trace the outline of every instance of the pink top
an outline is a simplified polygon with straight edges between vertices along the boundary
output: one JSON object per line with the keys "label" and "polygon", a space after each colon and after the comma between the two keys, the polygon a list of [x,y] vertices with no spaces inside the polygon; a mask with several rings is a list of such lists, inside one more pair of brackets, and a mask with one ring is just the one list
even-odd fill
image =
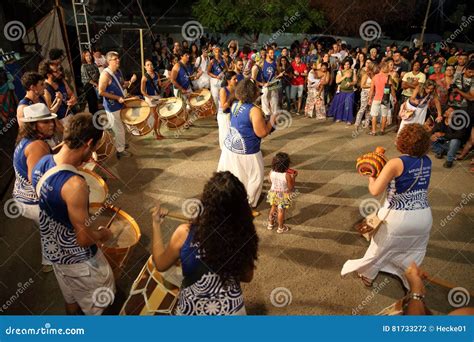
{"label": "pink top", "polygon": [[373,84],[374,82],[375,88],[375,93],[374,100],[377,101],[381,101],[383,97],[385,84],[386,84],[388,79],[388,75],[385,75],[381,73],[377,73],[372,79]]}

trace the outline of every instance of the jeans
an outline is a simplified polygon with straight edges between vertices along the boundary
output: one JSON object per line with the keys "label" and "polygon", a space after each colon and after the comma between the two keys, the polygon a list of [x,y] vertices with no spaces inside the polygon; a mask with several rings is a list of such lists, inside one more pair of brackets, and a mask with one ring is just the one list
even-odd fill
{"label": "jeans", "polygon": [[446,140],[443,138],[438,138],[438,140],[432,143],[432,147],[433,151],[437,154],[441,154],[442,153],[447,152],[447,161],[451,162],[454,161],[457,152],[461,146],[461,140],[457,139]]}

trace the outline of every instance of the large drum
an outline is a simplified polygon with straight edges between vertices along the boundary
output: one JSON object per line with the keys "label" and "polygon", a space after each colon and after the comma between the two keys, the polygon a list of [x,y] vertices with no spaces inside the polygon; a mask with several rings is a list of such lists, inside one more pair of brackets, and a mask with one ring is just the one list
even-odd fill
{"label": "large drum", "polygon": [[77,173],[84,177],[89,187],[89,203],[98,203],[103,204],[106,200],[108,196],[109,191],[108,187],[103,178],[102,178],[96,173],[92,171],[88,170],[84,168],[80,168]]}
{"label": "large drum", "polygon": [[109,130],[104,130],[103,133],[102,137],[98,144],[98,146],[96,150],[93,154],[92,156],[95,161],[99,162],[103,162],[113,155],[116,150],[114,144],[112,133],[111,134]]}
{"label": "large drum", "polygon": [[180,285],[182,280],[181,267],[174,266],[165,273],[158,272],[154,266],[152,256],[150,256],[131,288],[129,297],[124,304],[119,315],[168,315],[172,314],[177,301]]}
{"label": "large drum", "polygon": [[162,104],[158,111],[160,118],[170,130],[178,129],[186,123],[188,116],[186,109],[186,105],[181,98],[174,97],[172,98],[167,98]]}
{"label": "large drum", "polygon": [[127,129],[132,135],[139,136],[145,135],[151,132],[152,128],[148,120],[151,112],[151,109],[147,102],[139,99],[132,99],[124,102],[124,107],[121,111],[121,118]]}
{"label": "large drum", "polygon": [[199,118],[202,118],[215,115],[217,111],[215,104],[210,91],[207,89],[201,89],[197,96],[191,96],[189,102],[191,107]]}
{"label": "large drum", "polygon": [[90,218],[92,227],[106,226],[109,221],[116,212],[117,214],[111,224],[110,229],[113,235],[114,236],[105,243],[102,249],[113,271],[115,279],[119,279],[125,265],[141,236],[141,232],[137,223],[132,217],[122,210],[119,209],[112,206],[106,207],[100,204],[94,203],[90,203]]}

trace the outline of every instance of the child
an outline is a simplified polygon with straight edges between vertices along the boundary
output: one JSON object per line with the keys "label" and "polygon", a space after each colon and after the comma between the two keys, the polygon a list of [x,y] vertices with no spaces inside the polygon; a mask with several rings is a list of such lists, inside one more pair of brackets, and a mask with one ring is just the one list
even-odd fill
{"label": "child", "polygon": [[272,161],[272,171],[270,172],[271,188],[267,196],[267,200],[270,204],[272,206],[269,214],[267,229],[271,231],[274,227],[275,219],[277,216],[278,226],[277,233],[281,234],[290,230],[288,226],[284,225],[285,213],[285,209],[289,208],[291,201],[290,194],[294,191],[295,178],[297,174],[296,171],[289,169],[290,163],[290,159],[288,154],[280,152],[276,154]]}

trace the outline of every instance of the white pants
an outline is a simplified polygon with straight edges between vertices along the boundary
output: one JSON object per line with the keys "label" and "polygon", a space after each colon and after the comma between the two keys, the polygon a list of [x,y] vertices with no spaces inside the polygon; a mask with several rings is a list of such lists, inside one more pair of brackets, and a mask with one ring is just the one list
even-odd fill
{"label": "white pants", "polygon": [[217,115],[218,128],[219,138],[219,145],[221,150],[222,150],[226,147],[224,147],[224,142],[229,130],[230,126],[230,114],[228,113],[223,113],[220,109]]}
{"label": "white pants", "polygon": [[[27,218],[33,221],[35,226],[39,230],[40,223],[39,220],[40,212],[39,205],[31,204],[26,204],[19,201],[16,201],[18,207],[19,207],[23,217]],[[52,263],[44,257],[43,249],[41,245],[42,259],[42,265],[51,265]]]}
{"label": "white pants", "polygon": [[221,86],[221,82],[223,82],[219,79],[214,78],[210,78],[211,93],[216,106],[217,107],[218,107],[219,93]]}
{"label": "white pants", "polygon": [[203,89],[204,88],[209,89],[210,87],[210,77],[206,74],[202,74],[200,78],[196,80],[192,81],[194,89],[197,90]]}
{"label": "white pants", "polygon": [[263,157],[261,151],[254,154],[250,154],[248,155],[235,153],[224,147],[222,150],[217,170],[218,172],[223,171],[229,171],[240,180],[245,187],[248,195],[248,201],[251,207],[255,208],[257,206],[262,190],[264,178],[264,166]]}
{"label": "white pants", "polygon": [[117,152],[123,152],[125,149],[125,128],[122,122],[120,114],[121,110],[116,110],[118,111],[110,112],[106,111],[108,121],[111,128],[114,134],[114,144],[116,148]]}
{"label": "white pants", "polygon": [[263,87],[262,91],[262,95],[261,99],[262,109],[266,117],[267,116],[268,116],[272,114],[272,113],[276,113],[278,109],[278,89],[270,90],[268,90],[268,87]]}

